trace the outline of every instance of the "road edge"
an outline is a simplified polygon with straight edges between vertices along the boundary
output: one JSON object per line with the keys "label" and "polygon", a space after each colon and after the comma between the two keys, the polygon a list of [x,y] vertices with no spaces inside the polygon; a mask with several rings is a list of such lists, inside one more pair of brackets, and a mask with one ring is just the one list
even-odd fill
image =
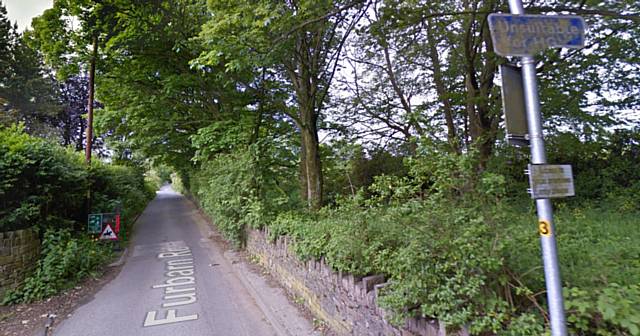
{"label": "road edge", "polygon": [[[242,255],[241,252],[237,252],[223,245],[228,245],[211,220],[191,198],[185,196],[185,200],[197,213],[197,223],[203,236],[207,238],[210,244],[215,248],[219,249],[220,253],[233,271],[235,276],[240,280],[242,285],[249,293],[256,303],[258,307],[263,313],[266,319],[280,336],[322,335],[314,329],[313,322],[308,319],[300,308],[291,301],[286,292],[281,286],[274,287],[268,284],[266,279],[258,283],[257,279],[261,277],[249,269],[248,262]],[[280,306],[280,310],[272,309],[268,303],[279,299],[285,302],[290,307]],[[268,289],[264,291],[257,290],[261,288]],[[220,244],[222,240],[226,244]]]}

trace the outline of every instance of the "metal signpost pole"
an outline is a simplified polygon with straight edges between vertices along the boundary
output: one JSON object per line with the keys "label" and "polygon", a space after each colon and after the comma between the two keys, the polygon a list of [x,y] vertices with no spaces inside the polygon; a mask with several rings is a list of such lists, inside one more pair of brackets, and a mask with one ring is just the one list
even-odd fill
{"label": "metal signpost pole", "polygon": [[[565,319],[561,280],[558,262],[551,200],[547,199],[536,199],[537,212],[539,221],[539,227],[546,285],[552,336],[567,336]],[[525,56],[521,58],[522,64],[523,80],[531,150],[531,164],[546,164],[546,157],[542,128],[540,106],[537,89],[535,62],[533,56]],[[509,0],[509,6],[512,14],[523,15],[524,9],[521,0]]]}

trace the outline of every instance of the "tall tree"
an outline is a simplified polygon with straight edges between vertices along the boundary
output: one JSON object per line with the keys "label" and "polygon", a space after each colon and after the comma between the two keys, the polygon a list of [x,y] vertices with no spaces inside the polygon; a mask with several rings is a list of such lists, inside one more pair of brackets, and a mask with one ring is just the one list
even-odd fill
{"label": "tall tree", "polygon": [[12,25],[8,17],[6,8],[1,0],[0,2],[0,77],[2,85],[6,85],[6,78],[8,78],[11,69],[12,51],[12,47],[15,42],[16,32],[17,28]]}
{"label": "tall tree", "polygon": [[118,31],[104,50],[107,55],[104,74],[99,80],[98,94],[106,107],[96,120],[98,129],[108,132],[117,150],[117,154],[124,158],[133,151],[138,151],[157,161],[169,164],[181,171],[188,171],[191,167],[195,150],[192,146],[192,138],[201,129],[234,114],[235,106],[248,103],[241,94],[235,95],[235,86],[224,86],[223,71],[212,67],[199,71],[189,66],[189,61],[197,56],[202,50],[200,45],[191,41],[200,32],[200,27],[208,17],[205,6],[200,0],[165,0],[154,2],[136,2],[117,9],[121,14]]}
{"label": "tall tree", "polygon": [[381,10],[382,2],[376,2],[369,12],[362,28],[357,30],[356,36],[348,41],[347,57],[344,63],[346,70],[341,73],[339,79],[340,84],[334,91],[333,119],[344,125],[358,125],[358,127],[348,127],[344,130],[358,138],[363,138],[383,145],[398,141],[411,153],[415,152],[416,139],[425,136],[434,131],[433,122],[434,117],[424,113],[427,107],[434,104],[429,97],[434,94],[428,84],[428,73],[407,61],[407,55],[403,53],[403,41],[392,34],[391,30],[384,26]]}
{"label": "tall tree", "polygon": [[[503,1],[454,1],[446,2],[378,0],[358,38],[348,46],[352,51],[350,61],[356,71],[345,86],[352,94],[336,110],[354,110],[376,121],[368,123],[352,113],[347,113],[346,125],[356,123],[358,130],[372,129],[379,134],[400,134],[402,138],[421,135],[446,140],[451,151],[460,153],[472,150],[478,154],[478,169],[483,171],[501,132],[501,116],[497,72],[498,65],[516,60],[497,56],[494,52],[487,24],[488,13],[509,11]],[[549,0],[529,2],[528,13],[566,12],[583,15],[588,22],[587,45],[583,50],[549,50],[537,56],[543,114],[552,131],[560,126],[571,127],[579,131],[586,127],[600,129],[627,122],[632,112],[638,109],[638,57],[639,53],[638,4],[633,1],[575,1],[563,2]],[[418,125],[429,132],[420,132]]]}
{"label": "tall tree", "polygon": [[[368,22],[359,32],[357,39],[351,42],[349,48],[352,52],[349,61],[356,76],[346,76],[346,89],[353,93],[346,102],[356,108],[337,108],[348,112],[346,122],[359,124],[358,129],[371,129],[377,134],[390,136],[410,144],[412,138],[428,137],[434,140],[444,139],[449,150],[458,153],[472,149],[480,153],[479,168],[483,167],[489,157],[497,134],[499,122],[497,95],[493,79],[497,69],[498,59],[493,53],[486,25],[486,15],[496,10],[498,2],[494,1],[471,2],[467,1],[442,2],[378,0],[368,15]],[[361,115],[365,115],[375,123],[363,121]]]}
{"label": "tall tree", "polygon": [[534,1],[527,10],[532,13],[546,13],[553,10],[560,10],[564,12],[583,16],[587,22],[586,45],[582,50],[549,50],[540,56],[538,65],[543,113],[551,131],[556,132],[563,129],[559,126],[570,127],[575,133],[586,134],[593,132],[608,132],[613,126],[624,125],[629,126],[638,121],[637,113],[640,109],[640,53],[640,2],[626,0],[624,1]]}
{"label": "tall tree", "polygon": [[5,124],[10,123],[22,122],[27,132],[31,134],[46,137],[54,137],[56,132],[53,120],[59,109],[56,100],[55,80],[49,71],[44,68],[41,56],[31,45],[32,34],[28,31],[22,34],[18,33],[16,25],[11,25],[6,17],[6,10],[0,2],[0,99],[2,103],[0,121]]}
{"label": "tall tree", "polygon": [[[13,27],[8,17],[6,8],[2,2],[0,2],[0,87],[4,92],[10,84],[10,80],[12,76],[13,50],[15,44],[17,27]],[[2,111],[2,115],[0,115],[0,124],[9,124],[16,120],[15,114],[15,110],[11,108],[6,93],[0,93],[0,107]]]}
{"label": "tall tree", "polygon": [[326,97],[338,64],[345,38],[353,29],[366,10],[365,1],[279,1],[265,0],[257,1],[208,1],[213,18],[202,29],[201,40],[207,50],[196,62],[205,65],[224,65],[229,72],[250,70],[256,73],[266,68],[280,79],[281,85],[291,90],[293,98],[290,102],[296,109],[284,108],[282,112],[294,121],[299,131],[300,139],[300,174],[301,194],[307,201],[310,208],[316,209],[322,206],[322,167],[320,158],[318,130]]}
{"label": "tall tree", "polygon": [[84,147],[84,137],[87,121],[84,117],[87,113],[88,87],[88,81],[87,76],[75,75],[59,83],[59,95],[58,99],[62,108],[60,113],[57,117],[57,126],[61,133],[61,143],[66,146],[74,146],[77,151],[81,151]]}
{"label": "tall tree", "polygon": [[[105,45],[112,34],[117,22],[113,1],[81,0],[70,0],[66,1],[54,1],[53,7],[45,11],[41,16],[34,18],[33,25],[40,49],[44,53],[46,62],[55,69],[62,80],[70,75],[78,73],[83,66],[86,70],[89,78],[88,86],[86,141],[85,141],[86,161],[90,163],[93,137],[93,119],[96,65],[99,58],[99,49],[101,45]],[[74,28],[74,22],[79,22],[79,27]]]}
{"label": "tall tree", "polygon": [[382,8],[382,18],[378,23],[380,32],[390,34],[400,46],[398,50],[406,62],[427,75],[424,79],[432,92],[433,101],[432,110],[428,112],[439,116],[438,120],[444,120],[446,139],[452,151],[459,152],[462,139],[468,149],[474,149],[479,155],[478,168],[483,169],[492,152],[493,146],[497,137],[500,119],[499,108],[499,93],[496,89],[494,79],[501,59],[495,55],[486,21],[487,15],[500,9],[501,1],[416,2],[411,4],[403,4],[397,1],[384,1]]}

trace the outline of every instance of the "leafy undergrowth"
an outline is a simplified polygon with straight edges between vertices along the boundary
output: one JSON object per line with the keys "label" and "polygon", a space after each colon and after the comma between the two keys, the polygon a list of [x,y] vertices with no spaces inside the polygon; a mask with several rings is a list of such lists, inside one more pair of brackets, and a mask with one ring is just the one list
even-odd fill
{"label": "leafy undergrowth", "polygon": [[[289,235],[295,238],[294,251],[303,259],[323,257],[334,269],[359,275],[384,274],[390,281],[384,289],[381,305],[392,312],[392,321],[401,324],[405,317],[418,315],[438,318],[453,330],[465,325],[473,335],[542,335],[549,331],[544,278],[534,207],[508,203],[501,199],[504,181],[498,175],[484,174],[473,188],[464,184],[467,179],[464,159],[442,159],[414,163],[411,179],[385,176],[379,177],[369,190],[373,197],[367,198],[360,196],[343,200],[335,207],[324,209],[318,213],[284,212],[268,225],[272,240],[281,235]],[[640,233],[638,229],[640,214],[637,208],[605,203],[569,207],[561,202],[556,213],[557,236],[569,328],[571,335],[640,335]],[[420,172],[436,172],[420,182]]]}
{"label": "leafy undergrowth", "polygon": [[[640,335],[640,233],[638,229],[640,215],[638,211],[621,209],[610,202],[570,208],[559,206],[555,218],[559,257],[564,288],[565,306],[568,321],[574,335]],[[528,294],[530,299],[543,302],[544,281],[539,240],[528,237],[523,232],[535,232],[535,218],[532,213],[528,216],[518,215],[514,212],[506,232],[507,250],[513,251],[506,256],[506,261],[522,283],[530,290]],[[538,298],[532,297],[534,292],[540,293]]]}
{"label": "leafy undergrowth", "polygon": [[[389,281],[382,293],[381,303],[392,321],[401,324],[406,317],[419,315],[440,320],[452,331],[465,325],[473,335],[542,335],[549,332],[545,287],[535,212],[532,201],[506,199],[507,185],[504,175],[486,172],[480,175],[473,171],[473,155],[453,155],[427,151],[405,161],[408,174],[401,176],[378,175],[371,185],[350,197],[336,197],[336,203],[317,212],[300,211],[301,205],[287,202],[282,185],[266,186],[276,172],[260,171],[256,159],[249,151],[238,154],[218,156],[190,178],[188,186],[203,207],[215,220],[226,237],[240,245],[246,227],[268,227],[271,240],[286,234],[294,239],[293,250],[302,259],[324,258],[334,269],[358,275],[384,274]],[[640,185],[631,189],[616,190],[609,198],[588,204],[557,202],[556,223],[568,323],[571,335],[637,335],[640,324],[640,299],[638,295],[640,280],[640,233],[638,229],[640,214],[637,198]]]}
{"label": "leafy undergrowth", "polygon": [[128,238],[127,233],[137,215],[142,212],[148,202],[155,194],[154,187],[144,181],[142,168],[129,164],[125,165],[109,164],[96,159],[87,165],[82,154],[63,147],[55,142],[27,135],[21,126],[0,127],[0,232],[31,228],[40,233],[42,240],[41,257],[33,273],[21,287],[5,296],[4,303],[33,301],[51,296],[66,286],[70,286],[83,277],[93,275],[110,256],[108,249],[93,241],[86,234],[86,222],[88,213],[111,213],[120,208],[122,221],[119,239],[126,242]]}
{"label": "leafy undergrowth", "polygon": [[[269,227],[272,239],[285,234],[295,238],[294,251],[303,259],[324,257],[334,269],[361,275],[383,273],[391,280],[385,290],[382,305],[394,313],[393,321],[400,323],[409,315],[436,317],[452,328],[467,325],[473,334],[542,335],[548,327],[544,278],[535,215],[518,212],[516,207],[483,208],[450,203],[444,206],[422,201],[416,201],[382,207],[367,207],[352,200],[337,209],[326,209],[318,214],[284,213]],[[601,209],[565,209],[557,213],[557,235],[569,327],[572,335],[638,335],[640,323],[640,234],[637,229],[640,212],[622,214]]]}
{"label": "leafy undergrowth", "polygon": [[[79,232],[85,231],[88,212],[93,213],[114,212],[117,207],[121,208],[122,217],[126,223],[143,210],[149,200],[155,196],[155,187],[145,182],[142,168],[131,165],[108,164],[96,159],[87,165],[82,154],[63,147],[54,142],[30,136],[20,126],[0,127],[0,232],[34,227],[44,232],[47,228],[68,229]],[[91,208],[86,208],[89,203]]]}
{"label": "leafy undergrowth", "polygon": [[71,287],[78,281],[88,276],[98,277],[102,265],[112,257],[111,246],[99,243],[84,235],[74,237],[69,230],[49,230],[45,232],[42,244],[41,256],[33,273],[27,278],[22,286],[14,290],[9,291],[4,297],[3,304],[26,303],[41,300],[51,296],[66,288]]}

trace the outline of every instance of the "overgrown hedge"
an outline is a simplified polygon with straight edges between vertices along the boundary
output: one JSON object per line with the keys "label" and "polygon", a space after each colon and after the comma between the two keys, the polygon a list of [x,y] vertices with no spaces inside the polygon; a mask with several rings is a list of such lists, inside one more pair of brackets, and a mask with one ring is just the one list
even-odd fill
{"label": "overgrown hedge", "polygon": [[27,277],[22,285],[6,292],[4,298],[0,298],[2,304],[20,303],[41,300],[56,294],[63,289],[72,287],[78,281],[88,276],[98,276],[105,262],[111,259],[113,252],[110,245],[99,243],[87,235],[73,235],[69,229],[47,229],[43,236],[41,256],[32,274]]}
{"label": "overgrown hedge", "polygon": [[17,126],[0,128],[0,231],[10,231],[34,226],[44,232],[44,228],[69,229],[76,231],[86,230],[87,210],[90,203],[90,212],[113,212],[118,204],[122,205],[122,217],[127,220],[142,210],[148,201],[154,194],[151,187],[145,186],[143,172],[140,168],[127,166],[110,165],[96,159],[88,167],[84,162],[83,155],[49,141],[27,135]]}
{"label": "overgrown hedge", "polygon": [[109,246],[98,243],[86,234],[88,205],[91,213],[114,212],[117,206],[121,207],[122,223],[120,239],[125,238],[134,217],[143,210],[147,203],[155,194],[155,187],[145,184],[142,169],[136,167],[112,165],[94,159],[90,166],[85,164],[83,155],[44,139],[33,137],[24,133],[19,126],[0,128],[0,231],[8,231],[32,227],[39,231],[42,237],[41,257],[34,271],[19,288],[7,292],[5,297],[0,299],[4,304],[35,301],[48,297],[69,286],[85,276],[97,274],[104,262],[110,258],[112,252]]}
{"label": "overgrown hedge", "polygon": [[[473,170],[473,156],[449,154],[426,147],[412,158],[405,160],[407,176],[378,176],[373,183],[354,197],[338,197],[335,204],[313,213],[302,210],[303,206],[276,197],[278,188],[296,184],[262,184],[255,181],[271,181],[265,167],[256,164],[259,152],[244,150],[217,156],[189,175],[190,189],[227,237],[241,245],[243,230],[249,227],[268,227],[273,239],[280,235],[288,235],[294,238],[293,250],[303,259],[323,257],[334,269],[359,275],[384,274],[390,282],[383,292],[382,304],[392,313],[392,319],[399,323],[407,316],[416,314],[439,319],[452,328],[467,326],[474,335],[543,335],[549,329],[544,282],[534,208],[530,200],[524,202],[505,199],[508,185],[503,174],[487,173],[478,176]],[[638,335],[640,324],[640,243],[637,194],[621,187],[610,203],[586,203],[576,207],[561,202],[556,219],[569,329],[573,335]]]}
{"label": "overgrown hedge", "polygon": [[199,169],[190,172],[175,181],[186,182],[184,187],[195,197],[201,207],[214,221],[221,230],[225,237],[237,246],[241,246],[244,242],[244,231],[246,227],[259,228],[274,220],[279,212],[302,207],[299,199],[296,172],[274,165],[271,161],[278,156],[276,149],[259,143],[248,146],[243,146],[241,150],[229,153],[220,154],[209,160],[204,161]]}

